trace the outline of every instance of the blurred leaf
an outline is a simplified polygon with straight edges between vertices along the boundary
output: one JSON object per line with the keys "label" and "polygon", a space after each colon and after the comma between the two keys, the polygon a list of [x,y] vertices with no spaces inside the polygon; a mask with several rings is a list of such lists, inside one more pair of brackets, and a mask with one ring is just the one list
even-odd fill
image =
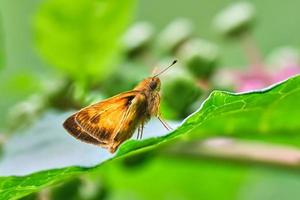
{"label": "blurred leaf", "polygon": [[5,69],[0,72],[0,89],[1,93],[0,110],[2,117],[0,121],[0,130],[4,129],[5,125],[7,125],[6,117],[9,110],[12,106],[28,97],[34,93],[40,91],[42,87],[41,88],[40,80],[36,75],[29,72],[28,71],[20,70],[17,72]]}
{"label": "blurred leaf", "polygon": [[[108,196],[108,200],[137,199],[149,200],[154,199],[179,199],[230,200],[294,200],[296,196],[300,195],[298,188],[300,183],[299,177],[299,173],[282,169],[266,167],[264,166],[227,162],[211,159],[183,159],[177,158],[159,157],[152,160],[146,164],[132,169],[117,164],[104,166],[99,172],[105,181],[105,183],[110,188]],[[157,181],[153,185],[153,176]]]}
{"label": "blurred leaf", "polygon": [[0,70],[3,66],[5,61],[4,48],[4,40],[3,36],[4,38],[3,31],[2,23],[1,12],[0,15]]}
{"label": "blurred leaf", "polygon": [[15,0],[2,0],[0,3],[0,10],[2,19],[3,33],[4,36],[3,41],[5,45],[5,67],[12,71],[17,72],[21,70],[27,71],[29,73],[43,75],[48,76],[50,71],[46,64],[42,62],[39,56],[36,51],[36,48],[33,44],[32,16],[36,13],[38,7],[42,1],[30,0],[19,2],[21,1]]}
{"label": "blurred leaf", "polygon": [[248,31],[253,23],[255,16],[255,9],[253,4],[248,2],[238,2],[240,3],[235,3],[226,8],[219,13],[216,17],[214,21],[216,28],[220,33],[225,35],[228,36],[234,36],[232,37],[239,35],[244,32]]}
{"label": "blurred leaf", "polygon": [[59,69],[63,71],[73,78],[88,80],[91,78],[98,80],[104,77],[113,69],[111,65],[117,53],[119,39],[127,25],[134,7],[135,0],[100,0],[48,0],[43,3],[35,19],[36,41],[38,46],[43,56],[52,64]]}
{"label": "blurred leaf", "polygon": [[[191,115],[182,125],[171,133],[165,136],[147,139],[142,141],[131,140],[122,145],[115,156],[111,155],[103,154],[104,157],[99,157],[99,163],[109,159],[125,156],[133,155],[156,148],[160,144],[172,141],[176,137],[186,139],[190,136],[197,137],[201,136],[224,135],[234,135],[240,137],[242,136],[249,137],[257,135],[262,135],[266,138],[272,138],[271,135],[281,135],[284,139],[288,135],[289,140],[280,141],[289,144],[294,144],[294,141],[300,129],[300,124],[298,118],[300,114],[300,76],[297,76],[264,91],[258,91],[242,94],[234,94],[218,91],[213,92],[203,105],[200,110]],[[0,191],[3,199],[17,198],[38,190],[48,185],[56,183],[62,179],[95,169],[95,167],[90,168],[66,167],[55,170],[48,170],[28,175],[18,177],[10,176],[0,178]],[[44,123],[44,130],[37,126],[36,131],[44,132],[49,137],[51,130]],[[62,151],[55,150],[58,157],[63,156]],[[34,145],[28,144],[29,152],[32,152]],[[18,152],[22,154],[26,156],[26,148]],[[18,156],[17,152],[11,152],[10,155]],[[37,153],[42,151],[41,145]],[[78,155],[78,158],[84,159],[82,156]],[[22,145],[14,145],[23,148]],[[36,158],[36,162],[41,161]],[[100,163],[97,168],[101,167]],[[8,167],[13,165],[6,165]],[[32,156],[31,153],[28,157]]]}
{"label": "blurred leaf", "polygon": [[7,115],[11,107],[32,95],[40,92],[44,93],[41,80],[45,80],[54,75],[52,69],[46,68],[46,64],[41,61],[34,48],[32,42],[33,35],[32,34],[32,15],[36,12],[37,7],[42,1],[31,0],[23,1],[11,0],[7,1],[0,1],[1,22],[0,23],[0,47],[0,60],[2,51],[5,53],[5,68],[0,71],[0,92],[1,90],[0,99],[0,111],[1,115],[0,126],[0,131],[7,131]]}
{"label": "blurred leaf", "polygon": [[[179,69],[175,69],[161,77],[165,80],[162,85],[162,92],[161,111],[166,118],[171,119],[182,119],[190,114],[189,110],[191,109],[191,105],[204,94],[204,91],[199,88],[196,84],[196,80],[188,73],[184,70]],[[185,97],[186,98],[178,98],[178,94]]]}
{"label": "blurred leaf", "polygon": [[121,69],[117,71],[112,75],[111,75],[104,80],[101,86],[102,91],[109,97],[125,91],[130,90],[136,86],[139,82],[149,75],[148,73],[149,73],[148,69],[146,67],[139,63],[129,62],[122,64],[122,69]]}

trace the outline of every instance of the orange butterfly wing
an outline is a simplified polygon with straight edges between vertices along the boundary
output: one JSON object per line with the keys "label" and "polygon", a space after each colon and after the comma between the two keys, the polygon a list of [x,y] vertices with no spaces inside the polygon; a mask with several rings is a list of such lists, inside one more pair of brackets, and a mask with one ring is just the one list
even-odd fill
{"label": "orange butterfly wing", "polygon": [[137,91],[130,91],[118,95],[103,101],[84,108],[71,116],[65,121],[63,125],[68,132],[79,140],[101,146],[108,149],[113,153],[121,143],[132,136],[133,132],[145,116],[147,104],[145,95]]}

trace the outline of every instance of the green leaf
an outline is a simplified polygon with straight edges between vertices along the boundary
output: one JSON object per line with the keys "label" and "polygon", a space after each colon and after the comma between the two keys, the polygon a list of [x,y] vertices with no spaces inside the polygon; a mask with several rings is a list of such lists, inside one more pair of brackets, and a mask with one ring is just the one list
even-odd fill
{"label": "green leaf", "polygon": [[[176,138],[184,140],[217,135],[230,135],[240,137],[249,137],[260,136],[257,138],[271,138],[274,136],[280,136],[285,139],[278,142],[295,145],[300,145],[300,139],[296,143],[294,139],[297,138],[300,128],[300,124],[297,119],[300,114],[300,76],[297,76],[264,91],[258,91],[242,94],[234,94],[218,91],[213,92],[198,111],[185,120],[183,124],[171,133],[167,135],[159,137],[154,137],[141,141],[131,140],[122,145],[116,155],[112,156],[104,154],[96,167],[64,167],[60,169],[52,169],[22,176],[4,176],[0,178],[0,192],[2,199],[15,199],[36,191],[42,188],[55,183],[69,177],[73,177],[80,174],[95,170],[101,167],[100,163],[106,161],[111,160],[125,156],[129,156],[153,149],[164,143],[171,143]],[[42,125],[35,128],[35,132],[43,132],[49,136],[49,132],[55,133],[49,127]],[[5,157],[9,153],[8,149],[4,149],[4,156],[7,163],[11,157],[16,161],[18,156],[18,152],[10,152],[11,156]],[[38,151],[41,152],[46,143],[44,142],[38,146]],[[32,152],[33,147],[28,145],[27,149],[28,153]],[[19,150],[19,153],[26,154],[26,148]],[[63,151],[59,151],[58,157],[63,157]],[[53,126],[62,127],[60,123]],[[51,124],[51,120],[47,119],[49,124]],[[0,167],[3,166],[3,158]],[[22,137],[18,142],[22,142]],[[98,152],[102,154],[104,150]],[[81,155],[77,157],[82,159]]]}
{"label": "green leaf", "polygon": [[[255,91],[247,93],[236,94],[222,91],[216,91],[212,92],[208,99],[204,102],[199,110],[185,120],[183,124],[170,134],[163,137],[150,139],[142,142],[130,141],[120,149],[118,153],[122,154],[133,150],[133,148],[138,149],[144,146],[148,147],[157,145],[159,143],[166,142],[173,138],[184,134],[185,138],[203,137],[219,135],[229,135],[249,138],[258,136],[261,138],[265,136],[283,136],[294,137],[285,141],[284,137],[277,141],[282,141],[295,144],[294,140],[298,135],[300,128],[299,115],[300,117],[300,75],[286,81],[262,91]],[[300,138],[296,144],[300,145]]]}
{"label": "green leaf", "polygon": [[82,79],[94,78],[98,80],[104,77],[113,69],[110,65],[117,54],[119,39],[130,19],[134,6],[135,0],[122,0],[120,1],[114,0],[49,0],[43,3],[38,12],[35,20],[36,42],[43,56],[53,65],[57,68],[63,71],[73,78]]}

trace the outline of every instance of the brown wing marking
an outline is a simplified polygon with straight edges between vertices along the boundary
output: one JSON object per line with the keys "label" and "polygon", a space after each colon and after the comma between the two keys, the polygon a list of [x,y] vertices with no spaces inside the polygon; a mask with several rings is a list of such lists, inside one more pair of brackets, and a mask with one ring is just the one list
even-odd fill
{"label": "brown wing marking", "polygon": [[114,117],[110,115],[114,115],[116,119],[119,118],[120,112],[124,112],[122,110],[124,106],[120,104],[111,106],[106,110],[104,110],[98,113],[95,109],[93,112],[93,108],[89,108],[88,110],[83,110],[75,115],[75,121],[78,125],[79,126],[92,137],[100,141],[105,141],[109,142],[112,132],[113,134],[114,124],[118,123],[111,120],[111,118]]}
{"label": "brown wing marking", "polygon": [[119,122],[125,114],[129,107],[132,101],[135,97],[138,92],[136,91],[129,91],[131,92],[126,92],[101,102],[92,105],[82,109],[78,112],[74,114],[65,121],[64,126],[68,131],[72,135],[77,138],[85,142],[91,143],[97,145],[103,146],[105,149],[113,140],[113,134],[114,130]]}
{"label": "brown wing marking", "polygon": [[78,139],[84,142],[89,143],[96,145],[104,145],[106,144],[92,137],[79,126],[78,125],[75,121],[75,115],[73,115],[68,118],[67,119],[63,124],[64,128],[73,136]]}

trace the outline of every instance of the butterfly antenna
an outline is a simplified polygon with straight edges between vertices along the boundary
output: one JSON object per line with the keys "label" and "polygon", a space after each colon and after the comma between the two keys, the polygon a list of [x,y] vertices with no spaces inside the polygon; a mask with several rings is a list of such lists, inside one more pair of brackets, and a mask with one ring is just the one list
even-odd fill
{"label": "butterfly antenna", "polygon": [[152,77],[156,77],[160,75],[166,71],[175,64],[177,63],[177,60],[175,60],[171,63],[173,64],[171,64],[167,67]]}

